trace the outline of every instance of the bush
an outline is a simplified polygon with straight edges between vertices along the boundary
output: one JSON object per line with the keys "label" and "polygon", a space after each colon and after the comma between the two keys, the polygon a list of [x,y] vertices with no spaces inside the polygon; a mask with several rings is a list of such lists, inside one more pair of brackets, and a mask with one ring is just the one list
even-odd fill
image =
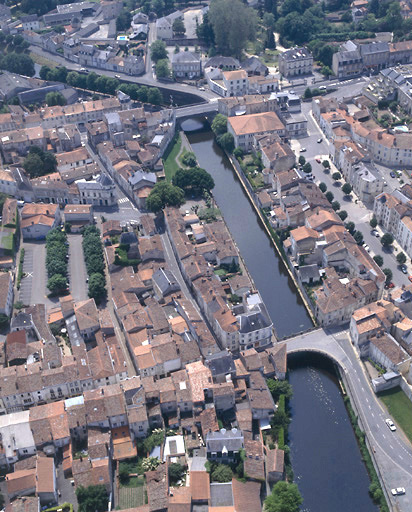
{"label": "bush", "polygon": [[221,483],[229,482],[232,480],[233,474],[232,469],[228,466],[224,464],[218,464],[212,471],[211,476],[212,481],[218,482]]}
{"label": "bush", "polygon": [[171,463],[168,468],[169,478],[171,482],[176,483],[181,479],[184,473],[184,466],[178,463]]}
{"label": "bush", "polygon": [[378,222],[376,217],[374,213],[373,216],[370,221],[370,225],[374,230],[377,226]]}

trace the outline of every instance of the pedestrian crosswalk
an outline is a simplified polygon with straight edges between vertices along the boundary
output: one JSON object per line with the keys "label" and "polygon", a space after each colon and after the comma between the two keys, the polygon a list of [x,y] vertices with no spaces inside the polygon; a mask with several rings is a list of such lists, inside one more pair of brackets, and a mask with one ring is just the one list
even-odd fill
{"label": "pedestrian crosswalk", "polygon": [[124,198],[120,198],[118,201],[118,203],[125,203],[129,201],[130,200],[126,197],[122,197]]}

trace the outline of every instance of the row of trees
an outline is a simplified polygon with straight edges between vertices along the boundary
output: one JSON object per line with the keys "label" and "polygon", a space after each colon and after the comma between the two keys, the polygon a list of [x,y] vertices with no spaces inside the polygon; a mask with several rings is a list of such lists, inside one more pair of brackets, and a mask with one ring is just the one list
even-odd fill
{"label": "row of trees", "polygon": [[43,151],[40,147],[36,146],[32,146],[23,162],[23,167],[30,177],[33,178],[46,175],[55,172],[57,165],[57,161],[55,156],[52,152]]}
{"label": "row of trees", "polygon": [[65,232],[58,228],[54,228],[46,235],[46,266],[48,277],[47,287],[52,294],[57,294],[67,289],[67,257],[68,253],[67,236]]}
{"label": "row of trees", "polygon": [[230,153],[234,151],[235,147],[233,135],[227,131],[227,117],[222,114],[217,114],[213,120],[211,127],[213,132],[215,135],[217,143],[224,149]]}
{"label": "row of trees", "polygon": [[105,266],[102,243],[101,241],[99,229],[93,225],[85,227],[82,232],[83,238],[82,245],[87,272],[89,277],[88,290],[88,294],[90,298],[94,298],[97,303],[106,297],[106,289]]}
{"label": "row of trees", "polygon": [[114,95],[118,89],[129,95],[133,100],[159,105],[163,104],[163,96],[159,89],[154,87],[139,86],[131,83],[122,83],[117,79],[103,75],[99,75],[94,72],[86,74],[73,71],[69,71],[64,67],[51,68],[47,66],[42,66],[40,70],[40,77],[44,80],[66,83],[71,86],[86,89],[97,92]]}

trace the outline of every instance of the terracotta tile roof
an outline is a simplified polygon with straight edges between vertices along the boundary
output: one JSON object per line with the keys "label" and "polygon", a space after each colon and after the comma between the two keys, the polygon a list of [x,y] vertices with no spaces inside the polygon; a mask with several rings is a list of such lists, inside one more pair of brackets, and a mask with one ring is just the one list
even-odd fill
{"label": "terracotta tile roof", "polygon": [[286,128],[275,112],[265,112],[261,113],[248,115],[229,117],[228,120],[234,132],[237,136],[258,133],[283,130]]}
{"label": "terracotta tile roof", "polygon": [[205,471],[190,471],[190,486],[192,498],[193,501],[209,501],[210,497],[210,479],[209,474]]}

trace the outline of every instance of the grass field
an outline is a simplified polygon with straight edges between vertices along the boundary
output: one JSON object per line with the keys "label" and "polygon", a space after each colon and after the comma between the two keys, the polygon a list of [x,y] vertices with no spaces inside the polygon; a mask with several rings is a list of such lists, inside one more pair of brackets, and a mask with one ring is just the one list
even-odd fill
{"label": "grass field", "polygon": [[50,60],[33,52],[30,52],[29,55],[33,60],[33,61],[41,66],[47,66],[51,68],[57,67],[58,65],[57,63]]}
{"label": "grass field", "polygon": [[391,389],[379,394],[379,397],[386,406],[391,416],[402,429],[407,437],[412,443],[412,403],[399,386],[398,388]]}
{"label": "grass field", "polygon": [[181,148],[182,142],[181,137],[179,136],[172,147],[168,149],[165,157],[163,160],[164,167],[166,179],[169,182],[171,182],[172,178],[179,168],[179,164],[177,163],[176,158]]}

